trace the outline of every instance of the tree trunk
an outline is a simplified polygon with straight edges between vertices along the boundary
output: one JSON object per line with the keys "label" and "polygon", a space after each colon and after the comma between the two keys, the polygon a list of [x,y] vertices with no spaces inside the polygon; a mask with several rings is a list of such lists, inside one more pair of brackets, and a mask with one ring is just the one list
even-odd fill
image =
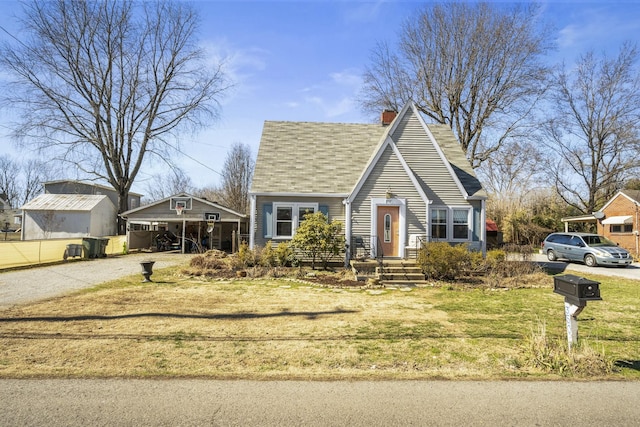
{"label": "tree trunk", "polygon": [[127,230],[126,224],[126,220],[119,215],[129,209],[128,202],[128,192],[125,193],[119,192],[118,199],[118,203],[117,232],[118,235],[125,235]]}

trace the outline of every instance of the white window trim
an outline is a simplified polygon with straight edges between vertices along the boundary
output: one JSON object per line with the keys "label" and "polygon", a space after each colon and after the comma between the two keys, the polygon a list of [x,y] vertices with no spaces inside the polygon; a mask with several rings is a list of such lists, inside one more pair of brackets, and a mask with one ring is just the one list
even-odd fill
{"label": "white window trim", "polygon": [[[446,221],[447,239],[438,239],[436,241],[459,242],[472,242],[472,219],[473,207],[469,206],[457,206],[431,205],[429,208],[429,234],[431,235],[431,228],[433,224],[432,214],[433,210],[439,210],[443,209],[447,211]],[[453,214],[454,210],[463,210],[467,211],[467,238],[454,238],[454,225]],[[434,236],[430,236],[435,242],[436,238]]]}
{"label": "white window trim", "polygon": [[[472,239],[471,227],[472,223],[472,213],[473,209],[470,207],[459,207],[453,206],[450,208],[451,224],[451,242],[470,242]],[[467,234],[466,238],[455,238],[454,231],[454,217],[453,212],[457,210],[462,211],[467,211],[467,220],[466,224],[467,230]]]}
{"label": "white window trim", "polygon": [[[297,202],[273,202],[272,215],[272,219],[273,223],[272,228],[272,240],[288,240],[292,239],[296,232],[299,222],[299,209],[304,208],[313,209],[314,213],[319,211],[319,203]],[[292,210],[292,234],[288,236],[277,235],[277,210],[282,207],[291,208]]]}
{"label": "white window trim", "polygon": [[[450,223],[451,225],[449,206],[435,206],[431,205],[428,209],[428,217],[429,219],[428,230],[431,240],[436,241],[450,241],[451,232],[450,227]],[[432,226],[434,225],[433,220],[433,210],[446,210],[446,238],[444,239],[434,236],[433,233]]]}

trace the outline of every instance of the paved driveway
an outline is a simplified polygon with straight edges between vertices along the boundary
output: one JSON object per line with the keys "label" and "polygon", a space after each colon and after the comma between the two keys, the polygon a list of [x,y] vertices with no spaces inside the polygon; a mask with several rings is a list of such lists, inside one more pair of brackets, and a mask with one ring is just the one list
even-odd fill
{"label": "paved driveway", "polygon": [[84,260],[75,260],[60,264],[10,271],[0,272],[0,310],[8,308],[18,304],[28,303],[61,295],[133,274],[139,274],[142,281],[140,262],[144,260],[155,260],[154,269],[167,267],[188,262],[192,255],[166,252],[158,253],[139,253],[122,256]]}
{"label": "paved driveway", "polygon": [[586,265],[576,262],[552,261],[554,262],[548,261],[546,255],[540,254],[535,254],[532,260],[540,264],[546,269],[556,272],[564,272],[568,274],[574,274],[579,275],[588,274],[616,277],[620,277],[635,280],[640,280],[640,263],[634,263],[625,268],[615,267],[587,267]]}

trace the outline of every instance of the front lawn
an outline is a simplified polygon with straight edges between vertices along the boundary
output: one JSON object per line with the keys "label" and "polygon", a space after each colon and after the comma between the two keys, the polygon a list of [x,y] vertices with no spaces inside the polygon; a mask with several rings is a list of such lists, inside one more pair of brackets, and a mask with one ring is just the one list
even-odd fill
{"label": "front lawn", "polygon": [[570,378],[599,379],[640,379],[640,326],[639,322],[640,282],[592,276],[601,283],[602,301],[590,302],[579,318],[581,344],[571,357],[580,370],[557,361],[567,357],[563,298],[552,292],[553,278],[540,273],[527,278],[528,287],[507,289],[468,286],[462,283],[435,283],[431,287],[402,289],[335,287],[294,279],[222,279],[186,276],[181,268],[155,271],[152,283],[141,283],[139,275],[68,296],[0,312],[0,377],[181,377],[267,379],[547,379]]}

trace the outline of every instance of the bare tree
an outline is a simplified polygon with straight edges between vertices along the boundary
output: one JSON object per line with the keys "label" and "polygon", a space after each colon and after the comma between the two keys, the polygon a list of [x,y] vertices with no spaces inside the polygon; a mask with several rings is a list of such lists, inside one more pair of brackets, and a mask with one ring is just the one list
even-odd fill
{"label": "bare tree", "polygon": [[34,159],[26,159],[22,161],[13,159],[8,155],[0,156],[0,193],[5,193],[8,203],[14,208],[18,208],[36,196],[44,191],[44,183],[53,177],[55,171],[50,162],[46,162]]}
{"label": "bare tree", "polygon": [[[50,2],[25,2],[23,24],[28,36],[2,46],[0,62],[17,77],[15,89],[7,93],[11,107],[22,107],[23,112],[14,136],[57,154],[57,158],[71,163],[81,170],[111,184],[119,194],[118,213],[128,209],[128,194],[147,154],[168,157],[167,153],[176,141],[177,130],[202,125],[205,119],[217,116],[219,98],[228,86],[220,63],[215,64],[205,63],[204,52],[194,43],[199,21],[197,14],[187,3],[168,0],[137,2],[132,0],[110,1],[55,0]],[[121,220],[119,232],[125,231]]]}
{"label": "bare tree", "polygon": [[36,196],[44,192],[44,183],[53,178],[56,173],[50,162],[45,162],[40,160],[30,159],[24,162],[22,166],[21,189],[20,194],[21,204],[25,204]]}
{"label": "bare tree", "polygon": [[504,145],[491,157],[486,160],[476,171],[484,186],[491,196],[512,200],[515,206],[522,205],[530,193],[545,184],[541,181],[545,171],[539,167],[543,159],[543,155],[534,142],[525,141],[521,142],[514,142]]}
{"label": "bare tree", "polygon": [[255,161],[252,156],[250,146],[240,143],[235,143],[227,155],[222,172],[222,185],[221,190],[222,200],[222,204],[241,213],[249,213],[249,191],[254,170],[255,165]]}
{"label": "bare tree", "polygon": [[398,109],[412,100],[424,115],[435,122],[450,125],[473,167],[477,167],[511,137],[520,135],[526,118],[543,92],[547,68],[541,60],[551,47],[551,32],[539,25],[539,8],[534,4],[515,4],[448,2],[428,4],[402,27],[397,47],[381,42],[373,52],[372,63],[365,72],[362,105],[365,110],[377,114],[384,108]]}
{"label": "bare tree", "polygon": [[149,203],[151,202],[163,199],[179,193],[193,193],[195,190],[191,178],[184,173],[180,168],[171,168],[165,173],[154,174],[146,184],[145,189],[145,197]]}
{"label": "bare tree", "polygon": [[213,202],[217,202],[222,203],[223,198],[222,191],[220,188],[214,186],[210,187],[204,187],[195,189],[193,194],[197,197],[199,197]]}
{"label": "bare tree", "polygon": [[552,164],[547,169],[553,178],[559,195],[570,205],[584,213],[589,213],[598,209],[636,173],[640,165],[640,73],[637,64],[639,54],[636,46],[625,42],[616,58],[609,58],[605,55],[598,57],[592,51],[580,56],[575,65],[569,69],[564,66],[554,74],[552,98],[553,117],[545,125],[546,144],[554,153]]}
{"label": "bare tree", "polygon": [[5,155],[0,157],[0,194],[4,194],[5,200],[12,208],[16,208],[19,202],[19,187],[18,187],[20,172],[20,165],[9,156]]}
{"label": "bare tree", "polygon": [[521,143],[510,143],[503,146],[492,156],[480,165],[476,171],[490,197],[487,202],[487,211],[490,218],[496,221],[498,225],[502,225],[505,218],[519,210],[529,208],[529,200],[532,194],[539,189],[540,177],[544,171],[538,167],[541,160],[541,155],[533,143],[525,141]]}

